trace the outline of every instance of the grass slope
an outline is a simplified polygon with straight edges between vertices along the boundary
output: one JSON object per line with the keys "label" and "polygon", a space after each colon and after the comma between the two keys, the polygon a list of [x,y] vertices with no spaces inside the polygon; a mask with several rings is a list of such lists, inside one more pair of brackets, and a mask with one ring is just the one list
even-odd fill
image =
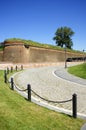
{"label": "grass slope", "polygon": [[68,68],[68,72],[76,76],[86,79],[86,63],[84,63],[79,65],[73,66]]}
{"label": "grass slope", "polygon": [[73,119],[72,117],[66,116],[68,115],[58,113],[47,109],[39,106],[24,99],[24,98],[17,94],[18,93],[9,89],[9,84],[5,84],[4,82],[3,75],[3,71],[0,71],[0,130],[80,130],[80,128],[84,123],[86,121],[79,119]]}
{"label": "grass slope", "polygon": [[[5,42],[21,42],[25,44],[25,45],[29,45],[33,46],[46,48],[49,49],[53,49],[57,50],[64,51],[64,48],[59,47],[61,46],[56,46],[49,44],[41,43],[30,40],[28,40],[17,38],[9,38],[11,39],[6,39]],[[77,50],[67,49],[68,52],[74,52],[72,53],[76,52],[74,53],[79,53],[83,54],[83,52]]]}

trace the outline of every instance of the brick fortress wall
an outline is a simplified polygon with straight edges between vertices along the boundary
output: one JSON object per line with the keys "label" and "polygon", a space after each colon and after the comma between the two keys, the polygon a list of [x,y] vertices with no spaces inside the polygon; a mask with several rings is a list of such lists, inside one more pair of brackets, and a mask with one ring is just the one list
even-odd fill
{"label": "brick fortress wall", "polygon": [[4,60],[3,59],[3,51],[0,51],[0,61]]}
{"label": "brick fortress wall", "polygon": [[[60,62],[65,61],[65,51],[61,51],[57,50],[49,49],[42,48],[30,46],[25,46],[23,43],[19,42],[5,42],[4,45],[5,45],[3,55],[3,61],[7,62],[20,63],[34,63],[49,62]],[[71,57],[80,57],[78,56],[82,57],[81,56],[83,57],[83,54],[75,53],[66,52],[66,58]]]}

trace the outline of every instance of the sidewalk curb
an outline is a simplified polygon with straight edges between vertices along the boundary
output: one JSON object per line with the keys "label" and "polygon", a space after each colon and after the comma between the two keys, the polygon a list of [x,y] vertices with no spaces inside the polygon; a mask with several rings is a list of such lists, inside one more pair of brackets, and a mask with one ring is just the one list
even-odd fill
{"label": "sidewalk curb", "polygon": [[86,130],[86,122],[81,128],[81,130]]}

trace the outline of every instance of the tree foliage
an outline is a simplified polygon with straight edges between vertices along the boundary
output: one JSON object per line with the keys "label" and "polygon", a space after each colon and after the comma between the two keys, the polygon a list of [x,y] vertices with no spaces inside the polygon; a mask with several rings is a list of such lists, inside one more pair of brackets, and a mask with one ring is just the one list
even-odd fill
{"label": "tree foliage", "polygon": [[73,45],[73,43],[71,37],[74,33],[71,28],[67,27],[61,27],[57,29],[55,33],[55,37],[53,37],[53,40],[57,40],[56,41],[57,46],[59,46],[63,47],[64,45],[68,48],[71,49]]}

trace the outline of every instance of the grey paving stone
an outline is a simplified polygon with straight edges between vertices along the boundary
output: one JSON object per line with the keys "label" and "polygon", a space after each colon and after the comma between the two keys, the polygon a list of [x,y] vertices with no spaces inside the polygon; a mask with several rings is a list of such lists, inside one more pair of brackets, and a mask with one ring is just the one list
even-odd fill
{"label": "grey paving stone", "polygon": [[[85,114],[86,116],[86,85],[79,82],[78,81],[80,80],[76,80],[72,81],[73,80],[73,76],[70,80],[68,78],[70,77],[68,73],[65,72],[64,67],[59,67],[55,66],[57,67],[44,67],[28,69],[20,73],[15,76],[15,82],[22,88],[26,88],[27,86],[27,84],[31,84],[31,89],[35,91],[38,94],[44,98],[50,100],[57,101],[61,101],[69,99],[71,99],[73,94],[76,93],[77,95],[77,105],[78,113]],[[66,109],[71,110],[72,108],[72,103],[70,102],[66,103],[60,104],[53,104],[53,105]],[[54,72],[56,72],[57,76],[56,76]],[[62,78],[61,75],[64,75]],[[60,76],[57,75],[59,74]]]}

